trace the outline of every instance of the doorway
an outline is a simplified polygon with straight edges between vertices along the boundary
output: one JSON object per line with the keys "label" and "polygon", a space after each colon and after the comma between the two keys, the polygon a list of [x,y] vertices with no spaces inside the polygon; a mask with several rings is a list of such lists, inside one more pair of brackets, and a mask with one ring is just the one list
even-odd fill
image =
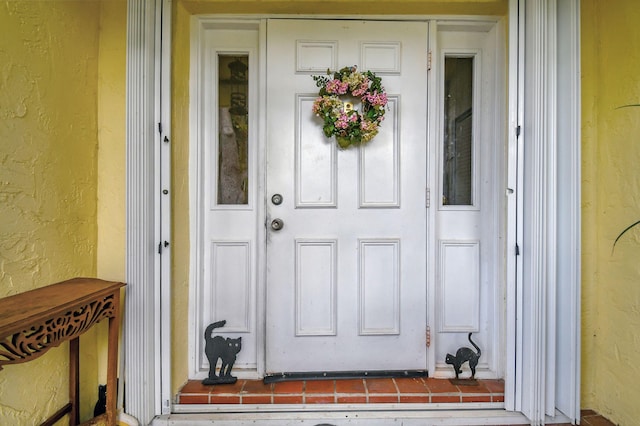
{"label": "doorway", "polygon": [[[202,34],[199,86],[204,94],[197,103],[198,129],[191,148],[196,150],[200,199],[191,207],[198,209],[200,240],[193,244],[193,255],[200,259],[195,284],[192,378],[203,378],[208,370],[201,337],[207,324],[224,319],[228,323],[216,333],[244,340],[235,368],[242,376],[255,377],[284,372],[316,372],[428,370],[431,377],[452,377],[453,369],[445,363],[446,354],[468,344],[468,332],[483,350],[476,377],[495,378],[503,377],[504,265],[505,202],[501,194],[505,164],[502,64],[497,63],[497,23],[467,25],[432,22],[267,19],[250,25],[211,24]],[[389,100],[379,134],[363,146],[341,149],[322,133],[322,125],[310,110],[319,91],[311,77],[352,65],[380,76]],[[237,154],[246,161],[234,180],[239,196],[230,202],[220,196],[229,191],[223,182],[225,131],[233,133]],[[237,124],[225,127],[227,113],[243,91],[246,121],[246,149],[240,148]],[[243,89],[233,87],[227,100],[220,96],[233,84],[231,64],[246,64]]]}

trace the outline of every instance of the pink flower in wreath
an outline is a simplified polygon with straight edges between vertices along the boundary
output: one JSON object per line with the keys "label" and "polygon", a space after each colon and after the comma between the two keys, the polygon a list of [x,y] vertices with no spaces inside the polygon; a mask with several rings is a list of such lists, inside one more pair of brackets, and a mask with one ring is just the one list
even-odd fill
{"label": "pink flower in wreath", "polygon": [[331,93],[341,95],[346,93],[348,89],[348,83],[344,82],[341,81],[337,79],[333,79],[326,84],[326,89],[327,93]]}
{"label": "pink flower in wreath", "polygon": [[353,96],[359,97],[363,95],[367,92],[369,83],[369,79],[364,79],[361,84],[352,92]]}
{"label": "pink flower in wreath", "polygon": [[346,114],[342,113],[338,118],[336,121],[335,127],[341,129],[346,129],[348,126],[349,117]]}
{"label": "pink flower in wreath", "polygon": [[371,94],[365,94],[362,98],[371,104],[371,105],[376,106],[384,106],[386,105],[388,101],[386,93],[380,93],[380,95],[377,91]]}

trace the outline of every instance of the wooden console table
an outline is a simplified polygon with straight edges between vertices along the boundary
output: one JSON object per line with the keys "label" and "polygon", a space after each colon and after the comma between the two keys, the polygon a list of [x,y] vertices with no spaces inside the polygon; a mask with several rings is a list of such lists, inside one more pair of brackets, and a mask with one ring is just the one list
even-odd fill
{"label": "wooden console table", "polygon": [[52,425],[69,412],[71,426],[79,423],[79,336],[103,319],[109,318],[107,376],[107,390],[106,413],[100,417],[109,425],[116,425],[116,387],[119,325],[120,321],[120,288],[126,284],[90,278],[77,278],[0,299],[0,371],[4,365],[28,362],[41,356],[51,348],[70,340],[69,402],[45,421],[42,425]]}

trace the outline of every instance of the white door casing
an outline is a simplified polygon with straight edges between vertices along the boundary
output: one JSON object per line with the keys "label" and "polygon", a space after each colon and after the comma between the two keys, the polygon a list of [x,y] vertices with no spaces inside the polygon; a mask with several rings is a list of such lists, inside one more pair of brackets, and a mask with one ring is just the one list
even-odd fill
{"label": "white door casing", "polygon": [[[426,369],[426,351],[424,334],[426,318],[426,91],[427,23],[356,21],[314,21],[270,20],[268,25],[267,70],[267,222],[279,217],[285,223],[282,230],[268,232],[267,243],[266,372],[348,371]],[[364,147],[338,150],[335,140],[323,136],[320,120],[313,115],[311,108],[318,90],[311,76],[353,65],[381,76],[389,98],[388,110],[379,134]],[[274,194],[281,194],[284,202],[276,206],[269,198]]]}
{"label": "white door casing", "polygon": [[[503,305],[501,301],[504,278],[500,264],[504,248],[500,244],[503,202],[498,196],[502,162],[500,93],[495,63],[505,59],[490,49],[499,44],[495,22],[470,25],[434,23],[429,47],[427,22],[305,21],[276,19],[268,21],[267,78],[258,78],[261,31],[257,21],[238,26],[220,21],[202,27],[196,38],[200,47],[193,75],[199,83],[193,90],[198,111],[192,161],[198,165],[196,223],[195,285],[191,293],[195,312],[190,375],[202,379],[208,371],[202,336],[206,324],[226,318],[227,326],[215,332],[226,337],[243,337],[243,347],[235,368],[242,377],[261,377],[266,357],[267,372],[429,369],[431,375],[453,376],[453,369],[444,363],[445,354],[467,344],[466,331],[474,331],[483,350],[478,376],[501,377]],[[477,183],[475,204],[461,209],[440,204],[442,91],[441,63],[445,55],[474,56],[479,69],[475,77],[476,139],[496,143],[476,143],[474,178]],[[379,135],[365,147],[340,150],[322,134],[321,125],[310,111],[318,90],[311,77],[352,64],[379,74],[391,101]],[[244,54],[250,56],[252,150],[250,154],[249,204],[238,206],[216,205],[218,111],[216,86],[217,55]],[[267,191],[262,190],[260,153],[263,142],[267,151]],[[284,229],[276,232],[262,228],[277,216],[284,221]],[[432,346],[426,359],[425,327],[432,328]],[[260,91],[266,86],[264,111],[255,113]],[[447,275],[448,268],[473,280],[456,282]],[[259,139],[261,125],[260,114],[267,115],[266,140]],[[283,204],[275,206],[270,199],[275,192],[283,196]],[[427,72],[428,48],[432,49],[432,73]],[[451,328],[444,320],[451,319],[468,323]],[[462,256],[449,263],[444,260],[448,253]],[[265,247],[269,257],[265,267],[261,265]],[[427,117],[433,124],[427,139]],[[348,347],[360,340],[360,350]],[[427,81],[435,88],[428,94]]]}

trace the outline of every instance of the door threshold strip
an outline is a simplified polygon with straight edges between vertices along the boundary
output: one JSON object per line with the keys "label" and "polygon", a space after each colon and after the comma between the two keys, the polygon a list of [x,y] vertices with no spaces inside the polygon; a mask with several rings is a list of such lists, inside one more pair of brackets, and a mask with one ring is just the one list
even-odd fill
{"label": "door threshold strip", "polygon": [[264,383],[267,384],[288,381],[321,380],[364,379],[383,378],[407,378],[428,377],[428,370],[403,370],[399,371],[393,370],[372,370],[370,371],[336,371],[314,372],[288,372],[269,374],[264,377]]}

